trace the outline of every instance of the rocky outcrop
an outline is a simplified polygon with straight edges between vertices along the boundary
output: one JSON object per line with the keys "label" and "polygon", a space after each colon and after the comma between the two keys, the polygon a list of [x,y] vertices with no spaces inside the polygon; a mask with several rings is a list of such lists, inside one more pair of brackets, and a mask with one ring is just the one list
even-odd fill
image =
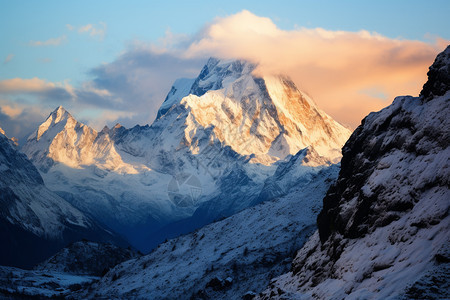
{"label": "rocky outcrop", "polygon": [[318,217],[318,231],[299,252],[293,263],[292,272],[278,278],[261,297],[268,298],[312,297],[317,298],[374,298],[399,297],[405,294],[432,297],[448,297],[447,289],[439,283],[448,282],[448,257],[446,249],[450,240],[450,189],[450,95],[449,88],[450,46],[438,56],[428,72],[429,79],[419,97],[397,97],[392,104],[379,112],[369,114],[344,146],[339,178],[329,190],[323,201],[323,208]]}
{"label": "rocky outcrop", "polygon": [[101,276],[118,264],[129,259],[136,258],[140,256],[138,253],[128,248],[121,248],[111,244],[99,243],[83,240],[71,244],[64,248],[54,255],[34,268],[35,270],[51,272],[59,272],[78,275],[86,275]]}

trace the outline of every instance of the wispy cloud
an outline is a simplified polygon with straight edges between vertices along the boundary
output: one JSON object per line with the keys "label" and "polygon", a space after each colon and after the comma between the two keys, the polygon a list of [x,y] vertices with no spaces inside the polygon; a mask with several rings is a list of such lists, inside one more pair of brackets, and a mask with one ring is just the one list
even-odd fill
{"label": "wispy cloud", "polygon": [[4,61],[3,64],[7,64],[8,63],[13,59],[15,55],[14,54],[11,54],[7,55],[7,56]]}
{"label": "wispy cloud", "polygon": [[60,103],[62,104],[70,102],[74,100],[74,88],[67,82],[59,83],[61,82],[54,83],[36,77],[31,79],[14,78],[0,81],[0,95],[8,96],[15,95],[24,95],[26,94],[34,96],[38,98],[39,102],[44,102],[48,104]]}
{"label": "wispy cloud", "polygon": [[[99,22],[99,24],[87,24],[78,28],[78,32],[82,34],[87,33],[92,37],[98,38],[99,40],[103,40],[103,37],[104,39],[106,33],[107,27],[106,23],[102,22]],[[68,30],[73,30],[73,27],[69,25],[71,29]]]}
{"label": "wispy cloud", "polygon": [[11,93],[21,93],[38,92],[42,92],[54,88],[56,84],[34,77],[36,78],[28,79],[16,78],[4,80],[0,80],[0,93],[4,94],[6,93],[10,94]]}
{"label": "wispy cloud", "polygon": [[31,41],[28,43],[32,46],[37,46],[35,47],[44,46],[58,46],[62,44],[63,42],[67,41],[67,39],[66,35],[62,35],[62,36],[56,38],[52,38],[44,41]]}

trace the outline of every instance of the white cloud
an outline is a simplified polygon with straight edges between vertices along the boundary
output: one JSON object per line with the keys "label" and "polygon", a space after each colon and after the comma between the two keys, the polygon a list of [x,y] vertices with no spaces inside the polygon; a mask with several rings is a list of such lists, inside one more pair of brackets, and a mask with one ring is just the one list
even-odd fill
{"label": "white cloud", "polygon": [[87,33],[92,37],[98,38],[99,40],[103,40],[104,37],[106,33],[107,27],[106,23],[100,21],[98,25],[91,24],[87,24],[78,28],[78,32],[82,34]]}

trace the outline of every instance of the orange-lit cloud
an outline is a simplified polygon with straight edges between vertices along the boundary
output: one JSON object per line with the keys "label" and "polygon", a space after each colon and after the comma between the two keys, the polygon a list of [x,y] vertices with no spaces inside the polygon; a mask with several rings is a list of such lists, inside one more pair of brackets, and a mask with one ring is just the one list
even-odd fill
{"label": "orange-lit cloud", "polygon": [[23,110],[23,109],[16,106],[6,105],[0,105],[0,108],[1,112],[8,116],[12,118],[14,118],[21,114]]}
{"label": "orange-lit cloud", "polygon": [[248,11],[243,11],[237,14],[224,18],[219,18],[204,28],[199,36],[191,43],[183,54],[183,57],[216,56],[223,58],[242,58],[260,63],[257,71],[262,74],[271,73],[283,73],[288,75],[297,83],[298,87],[311,95],[321,108],[343,123],[356,127],[364,116],[371,111],[378,110],[390,104],[395,96],[407,94],[417,95],[425,82],[427,70],[437,54],[444,49],[448,41],[437,39],[434,44],[417,41],[387,38],[379,34],[362,30],[358,32],[332,31],[319,28],[312,29],[302,28],[288,31],[279,29],[270,19],[257,16]]}
{"label": "orange-lit cloud", "polygon": [[0,93],[21,93],[38,92],[42,92],[53,88],[56,86],[54,83],[43,80],[36,77],[35,78],[29,79],[16,78],[4,80],[0,80]]}

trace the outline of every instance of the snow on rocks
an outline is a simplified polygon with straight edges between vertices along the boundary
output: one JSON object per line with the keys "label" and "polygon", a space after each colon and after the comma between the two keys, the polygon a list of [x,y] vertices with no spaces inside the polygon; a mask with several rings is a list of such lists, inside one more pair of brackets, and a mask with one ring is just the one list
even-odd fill
{"label": "snow on rocks", "polygon": [[397,97],[392,104],[379,112],[369,114],[355,131],[344,147],[339,177],[324,199],[324,206],[318,218],[318,230],[297,254],[292,266],[292,271],[273,280],[266,291],[260,295],[259,299],[318,299],[331,298],[335,299],[408,298],[448,298],[448,248],[450,241],[450,189],[450,92],[447,85],[450,46],[438,56],[434,64],[430,67],[429,78],[420,97]]}

